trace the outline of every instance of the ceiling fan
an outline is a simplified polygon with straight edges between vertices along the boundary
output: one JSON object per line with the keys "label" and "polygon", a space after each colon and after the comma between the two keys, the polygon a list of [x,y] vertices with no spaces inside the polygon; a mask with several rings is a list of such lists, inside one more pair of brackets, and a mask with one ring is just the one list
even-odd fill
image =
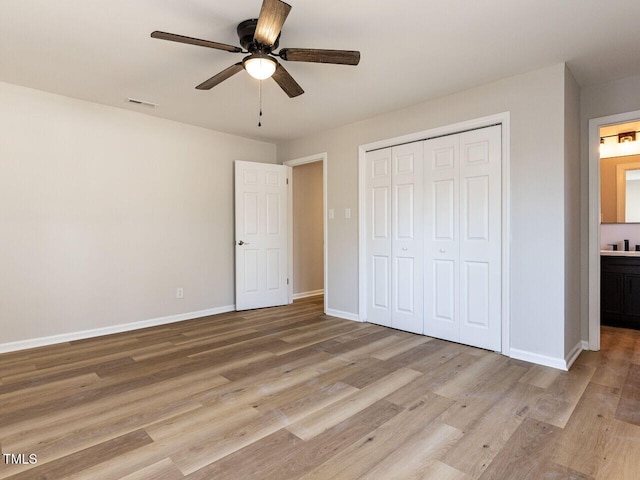
{"label": "ceiling fan", "polygon": [[253,77],[261,80],[272,77],[287,95],[292,98],[301,95],[304,91],[283,66],[273,57],[278,57],[286,61],[357,65],[360,59],[360,51],[293,48],[284,48],[276,52],[282,27],[292,7],[281,0],[264,0],[258,18],[246,20],[240,23],[237,28],[240,43],[243,48],[231,45],[154,30],[150,37],[182,43],[207,47],[234,53],[250,54],[241,61],[216,74],[195,88],[201,90],[208,90],[244,69]]}

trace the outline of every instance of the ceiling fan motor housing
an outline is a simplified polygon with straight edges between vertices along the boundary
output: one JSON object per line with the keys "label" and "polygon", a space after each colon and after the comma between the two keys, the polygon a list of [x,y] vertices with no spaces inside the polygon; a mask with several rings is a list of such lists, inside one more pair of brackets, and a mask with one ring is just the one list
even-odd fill
{"label": "ceiling fan motor housing", "polygon": [[244,49],[251,53],[256,52],[265,53],[269,53],[278,47],[280,35],[279,34],[273,46],[262,45],[254,41],[254,36],[258,20],[259,19],[249,19],[240,23],[237,28],[237,32],[240,43]]}

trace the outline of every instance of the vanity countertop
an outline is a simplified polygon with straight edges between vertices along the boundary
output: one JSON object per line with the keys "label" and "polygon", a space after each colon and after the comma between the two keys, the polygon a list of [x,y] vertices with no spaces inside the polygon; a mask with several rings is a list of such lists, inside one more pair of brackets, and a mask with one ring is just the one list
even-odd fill
{"label": "vanity countertop", "polygon": [[601,250],[600,252],[601,256],[623,256],[636,257],[640,257],[640,251],[623,251],[617,250],[619,251],[607,250]]}

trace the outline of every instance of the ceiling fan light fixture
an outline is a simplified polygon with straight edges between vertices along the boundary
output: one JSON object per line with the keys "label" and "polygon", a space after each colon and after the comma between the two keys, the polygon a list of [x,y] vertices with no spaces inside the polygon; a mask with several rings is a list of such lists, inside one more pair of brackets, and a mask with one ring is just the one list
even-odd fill
{"label": "ceiling fan light fixture", "polygon": [[246,71],[254,78],[261,80],[270,78],[276,70],[277,64],[276,60],[268,55],[257,53],[255,53],[243,59],[243,65]]}

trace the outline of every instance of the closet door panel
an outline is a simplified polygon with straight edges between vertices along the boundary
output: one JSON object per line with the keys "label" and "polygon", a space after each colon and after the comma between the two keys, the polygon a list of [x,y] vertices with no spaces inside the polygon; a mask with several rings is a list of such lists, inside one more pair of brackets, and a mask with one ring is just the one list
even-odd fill
{"label": "closet door panel", "polygon": [[425,251],[424,320],[424,332],[428,335],[452,341],[459,341],[458,288],[459,279],[458,252],[459,222],[459,136],[454,135],[424,141],[424,197]]}
{"label": "closet door panel", "polygon": [[461,270],[460,293],[460,342],[497,351],[501,350],[501,135],[501,126],[495,126],[460,134],[460,256]]}
{"label": "closet door panel", "polygon": [[422,141],[392,148],[392,219],[392,302],[392,327],[416,333],[423,333],[423,219],[422,215],[423,169],[423,152]]}
{"label": "closet door panel", "polygon": [[392,201],[391,172],[392,165],[391,148],[367,153],[366,160],[366,177],[367,201],[366,210],[367,266],[367,321],[387,326],[391,326],[392,301],[391,303],[392,271],[391,242],[392,238]]}

